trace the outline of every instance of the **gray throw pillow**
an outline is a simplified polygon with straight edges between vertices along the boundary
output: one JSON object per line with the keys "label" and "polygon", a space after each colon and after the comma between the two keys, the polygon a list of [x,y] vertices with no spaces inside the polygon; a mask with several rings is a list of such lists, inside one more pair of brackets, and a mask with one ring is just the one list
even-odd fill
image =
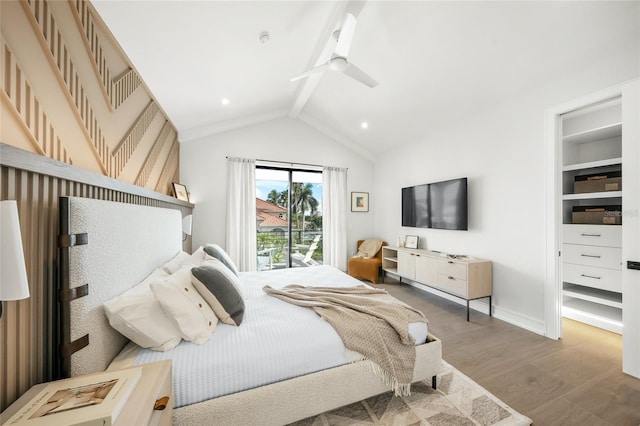
{"label": "gray throw pillow", "polygon": [[244,301],[238,289],[240,284],[238,279],[223,263],[197,267],[191,269],[192,283],[198,291],[211,307],[216,315],[223,323],[236,326],[240,325],[243,319],[245,308]]}
{"label": "gray throw pillow", "polygon": [[231,259],[227,253],[217,244],[210,243],[205,245],[204,251],[211,256],[216,258],[222,262],[225,266],[237,276],[238,276],[238,271],[236,266]]}

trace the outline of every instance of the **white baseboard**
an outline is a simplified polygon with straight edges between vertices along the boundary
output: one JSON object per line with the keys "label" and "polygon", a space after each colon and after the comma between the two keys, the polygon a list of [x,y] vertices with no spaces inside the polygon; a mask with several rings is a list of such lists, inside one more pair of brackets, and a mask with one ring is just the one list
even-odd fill
{"label": "white baseboard", "polygon": [[545,336],[545,325],[543,321],[540,321],[505,308],[494,305],[494,316],[499,319],[527,330],[540,335]]}
{"label": "white baseboard", "polygon": [[[503,307],[496,306],[494,302],[492,315],[496,318],[540,335],[545,335],[545,326],[543,322],[518,313]],[[406,280],[402,283],[416,288],[422,291],[430,293],[462,305],[466,307],[466,300],[459,298],[419,283],[408,282]],[[474,300],[470,301],[470,309],[489,315],[489,298],[484,299]]]}

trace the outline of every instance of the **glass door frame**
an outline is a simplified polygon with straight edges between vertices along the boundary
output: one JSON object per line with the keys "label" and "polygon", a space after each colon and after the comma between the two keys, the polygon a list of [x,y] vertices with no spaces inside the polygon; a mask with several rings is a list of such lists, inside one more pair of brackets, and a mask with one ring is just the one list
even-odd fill
{"label": "glass door frame", "polygon": [[314,169],[310,168],[308,169],[296,167],[286,166],[281,167],[256,164],[256,169],[270,170],[287,172],[288,176],[288,185],[287,192],[288,190],[287,221],[287,230],[288,234],[287,243],[286,269],[292,268],[293,238],[293,216],[292,209],[294,198],[293,183],[293,172],[314,173],[322,175],[322,170]]}

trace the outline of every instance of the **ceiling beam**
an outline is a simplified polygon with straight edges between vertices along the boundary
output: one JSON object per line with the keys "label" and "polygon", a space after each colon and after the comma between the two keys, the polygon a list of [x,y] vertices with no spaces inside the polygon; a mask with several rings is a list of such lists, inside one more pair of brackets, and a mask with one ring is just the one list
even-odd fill
{"label": "ceiling beam", "polygon": [[[367,0],[358,0],[356,1],[342,1],[338,2],[331,17],[328,22],[311,57],[307,69],[312,68],[325,63],[330,60],[338,41],[332,36],[343,20],[345,13],[349,12],[357,18]],[[317,87],[324,73],[320,73],[300,80],[298,84],[295,100],[291,109],[289,116],[294,118],[298,116]]]}

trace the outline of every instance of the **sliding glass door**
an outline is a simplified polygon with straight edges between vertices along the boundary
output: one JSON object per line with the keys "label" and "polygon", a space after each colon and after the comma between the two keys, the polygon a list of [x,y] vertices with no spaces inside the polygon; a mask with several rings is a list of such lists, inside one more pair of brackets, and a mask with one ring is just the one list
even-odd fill
{"label": "sliding glass door", "polygon": [[322,171],[262,166],[256,166],[256,231],[258,259],[258,270],[264,270],[294,267],[305,267],[322,264]]}

